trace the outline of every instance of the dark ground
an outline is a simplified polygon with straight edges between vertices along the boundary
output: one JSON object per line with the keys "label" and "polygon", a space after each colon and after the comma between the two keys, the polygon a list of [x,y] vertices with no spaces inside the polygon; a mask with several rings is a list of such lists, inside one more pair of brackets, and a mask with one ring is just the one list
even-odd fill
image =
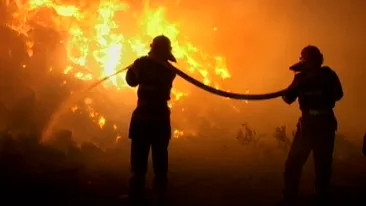
{"label": "dark ground", "polygon": [[[119,196],[126,193],[129,168],[128,159],[128,140],[124,140],[111,149],[103,151],[90,144],[83,144],[80,148],[72,147],[70,143],[56,149],[40,145],[33,139],[23,137],[21,140],[13,140],[2,134],[1,142],[0,173],[1,205],[21,205],[25,204],[47,205],[124,205]],[[170,193],[171,205],[205,205],[209,206],[244,205],[274,205],[281,198],[282,178],[282,171],[285,156],[283,152],[275,150],[255,149],[232,142],[184,140],[172,140],[171,148],[170,169]],[[361,156],[361,153],[341,142],[338,142],[336,150],[334,170],[334,184],[332,194],[332,205],[366,205],[366,158]],[[311,197],[313,177],[311,160],[305,168],[302,189],[303,198],[302,203],[309,206]],[[152,175],[148,174],[150,181]]]}

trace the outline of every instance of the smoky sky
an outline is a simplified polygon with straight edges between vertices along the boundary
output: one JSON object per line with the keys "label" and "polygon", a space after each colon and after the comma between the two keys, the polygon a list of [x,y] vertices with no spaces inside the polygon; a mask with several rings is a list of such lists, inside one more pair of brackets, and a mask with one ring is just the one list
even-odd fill
{"label": "smoky sky", "polygon": [[[182,36],[187,37],[198,47],[214,55],[221,55],[226,57],[227,65],[232,77],[224,82],[222,88],[237,92],[243,92],[249,89],[251,93],[262,93],[282,89],[290,83],[294,74],[287,68],[298,60],[301,49],[310,44],[318,46],[324,54],[326,64],[336,71],[343,85],[345,96],[337,105],[335,110],[339,121],[339,131],[350,133],[359,139],[359,134],[365,132],[366,126],[363,122],[366,117],[366,93],[365,89],[366,45],[366,12],[366,2],[359,0],[338,1],[324,0],[279,0],[275,1],[267,0],[248,1],[238,0],[215,1],[201,0],[203,1],[183,0],[176,1],[157,0],[149,2],[151,6],[165,6],[167,10],[167,17],[173,22],[178,22]],[[295,126],[299,114],[298,104],[287,106],[279,99],[261,102],[237,103],[242,105],[241,110],[243,118],[263,127],[274,128],[279,122]],[[142,2],[131,2],[134,10],[143,8]],[[0,19],[4,18],[5,8],[0,8]]]}
{"label": "smoky sky", "polygon": [[[248,89],[253,93],[273,91],[287,86],[293,78],[293,73],[288,70],[289,66],[298,60],[301,49],[310,44],[318,46],[324,54],[326,64],[336,71],[343,85],[345,95],[343,100],[338,103],[335,110],[339,121],[339,130],[356,135],[365,131],[366,127],[363,122],[366,117],[366,91],[364,90],[366,74],[366,37],[366,1],[354,1],[307,0],[299,1],[282,0],[274,1],[265,0],[253,1],[241,1],[237,0],[219,1],[200,1],[180,0],[178,6],[171,6],[170,11],[174,10],[174,17],[182,22],[190,22],[182,24],[182,30],[198,42],[200,42],[211,51],[222,54],[226,57],[229,70],[234,77],[225,82],[225,86],[235,91],[242,92]],[[299,114],[297,105],[288,106],[279,100],[262,102],[249,102],[256,114],[270,122],[282,121],[295,123]],[[212,31],[213,27],[217,27],[217,32]],[[243,113],[250,116],[248,111]]]}

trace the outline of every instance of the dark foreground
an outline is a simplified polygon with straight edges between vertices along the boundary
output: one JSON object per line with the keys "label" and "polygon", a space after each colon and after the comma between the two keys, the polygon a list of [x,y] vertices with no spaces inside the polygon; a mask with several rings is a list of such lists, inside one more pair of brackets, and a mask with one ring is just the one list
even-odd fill
{"label": "dark foreground", "polygon": [[[25,204],[44,205],[124,205],[119,196],[126,193],[129,168],[128,159],[128,140],[123,140],[110,149],[103,151],[90,144],[83,144],[79,148],[70,143],[66,144],[57,143],[57,149],[38,144],[31,137],[16,140],[1,135],[0,174],[1,205],[21,205]],[[170,164],[170,205],[184,206],[189,205],[225,206],[248,205],[252,206],[261,205],[274,205],[281,197],[283,163],[285,156],[283,152],[263,147],[254,149],[249,146],[243,146],[234,141],[220,142],[216,140],[210,142],[178,139],[172,141]],[[332,205],[366,205],[366,158],[353,148],[347,146],[342,143],[337,144],[334,169],[334,184],[332,194]],[[300,205],[311,205],[312,179],[312,164],[310,160],[305,169],[302,188],[303,198]]]}

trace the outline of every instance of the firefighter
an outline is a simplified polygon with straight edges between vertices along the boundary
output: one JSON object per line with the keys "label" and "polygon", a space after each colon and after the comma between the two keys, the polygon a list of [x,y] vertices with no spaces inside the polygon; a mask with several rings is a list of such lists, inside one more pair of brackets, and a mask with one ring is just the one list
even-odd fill
{"label": "firefighter", "polygon": [[149,152],[151,147],[153,164],[154,178],[153,186],[156,194],[161,195],[165,193],[167,188],[168,158],[168,147],[171,135],[170,110],[168,106],[172,85],[176,75],[173,70],[170,70],[165,64],[170,64],[169,61],[176,62],[176,60],[172,53],[171,41],[165,36],[161,35],[154,38],[152,44],[150,45],[151,49],[147,56],[141,57],[134,62],[127,71],[126,78],[127,83],[132,87],[138,86],[137,94],[138,98],[137,106],[132,115],[129,130],[129,137],[131,140],[131,172],[130,185],[128,199],[134,201],[145,199],[145,178],[147,170]]}
{"label": "firefighter", "polygon": [[286,203],[293,203],[297,198],[299,187],[299,183],[303,166],[307,160],[310,152],[313,152],[315,171],[316,176],[315,185],[315,195],[316,199],[321,201],[326,200],[329,193],[332,169],[332,163],[335,135],[337,128],[337,121],[333,110],[336,102],[342,99],[343,95],[342,85],[336,73],[330,68],[323,65],[323,56],[319,49],[315,46],[309,45],[302,50],[301,54],[300,61],[290,68],[292,70],[296,72],[294,79],[284,95],[283,99],[287,104],[291,104],[298,99],[299,104],[302,114],[298,122],[295,136],[285,164],[284,181],[285,185],[284,192],[284,199]]}

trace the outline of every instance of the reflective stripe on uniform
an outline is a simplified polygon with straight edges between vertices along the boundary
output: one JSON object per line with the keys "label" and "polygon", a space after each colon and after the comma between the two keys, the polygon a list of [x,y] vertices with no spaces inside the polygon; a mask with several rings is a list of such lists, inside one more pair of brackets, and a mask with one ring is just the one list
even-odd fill
{"label": "reflective stripe on uniform", "polygon": [[332,110],[309,110],[305,112],[305,113],[315,116],[325,114],[332,113]]}

